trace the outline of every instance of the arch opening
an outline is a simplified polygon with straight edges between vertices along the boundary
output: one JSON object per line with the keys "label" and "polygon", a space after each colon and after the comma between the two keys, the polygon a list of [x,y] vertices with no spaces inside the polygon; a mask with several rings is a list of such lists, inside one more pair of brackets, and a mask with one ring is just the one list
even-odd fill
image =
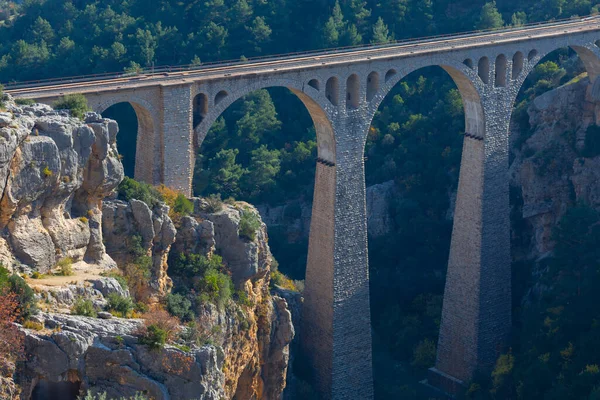
{"label": "arch opening", "polygon": [[208,113],[208,96],[204,93],[200,93],[196,95],[193,101],[193,128],[195,128],[201,123]]}
{"label": "arch opening", "polygon": [[353,74],[348,77],[346,84],[346,108],[355,109],[359,107],[360,101],[360,81],[358,75]]}
{"label": "arch opening", "polygon": [[112,105],[100,112],[103,116],[117,121],[119,125],[119,132],[117,136],[117,147],[121,157],[126,176],[151,184],[156,184],[160,182],[160,158],[155,148],[156,128],[154,118],[148,109],[136,102],[121,102]]}
{"label": "arch opening", "polygon": [[320,84],[319,80],[315,79],[311,79],[308,83],[308,85],[312,87],[317,90],[320,90]]}
{"label": "arch opening", "polygon": [[503,53],[497,56],[495,64],[495,87],[506,87],[507,81],[507,58]]}
{"label": "arch opening", "polygon": [[217,105],[223,101],[228,95],[228,92],[224,90],[220,91],[219,91],[215,97],[214,103]]}
{"label": "arch opening", "polygon": [[[333,230],[333,221],[325,213],[333,213],[335,204],[331,195],[335,189],[335,144],[332,127],[322,107],[299,87],[260,86],[261,82],[249,88],[243,97],[235,99],[231,96],[213,110],[197,128],[199,150],[194,174],[193,193],[204,197],[220,193],[222,200],[231,197],[256,205],[269,231],[269,245],[282,273],[297,281],[306,279],[305,304],[306,315],[318,315],[319,310],[311,308],[311,293],[319,292],[328,261],[324,261],[325,247]],[[299,356],[300,364],[308,363],[308,358]],[[309,376],[302,376],[302,380],[310,380]],[[303,354],[297,349],[293,349],[296,354]],[[317,354],[306,350],[305,354]],[[232,277],[236,284],[235,273]]]}
{"label": "arch opening", "polygon": [[489,83],[490,67],[489,59],[487,57],[483,57],[479,60],[478,65],[478,74],[483,83],[487,84]]}
{"label": "arch opening", "polygon": [[469,59],[464,60],[463,64],[464,64],[468,67],[472,69],[473,69],[473,63],[472,59],[469,58]]}
{"label": "arch opening", "polygon": [[514,54],[513,58],[512,71],[512,78],[513,80],[517,79],[523,70],[524,64],[524,56],[522,52],[518,51]]}
{"label": "arch opening", "polygon": [[391,69],[387,71],[385,75],[385,82],[387,82],[394,77],[397,73],[398,72],[394,69]]}
{"label": "arch opening", "polygon": [[[589,100],[589,93],[595,85],[592,77],[599,62],[590,49],[574,46],[557,49],[547,54],[531,54],[520,78],[522,82],[513,107],[510,134],[510,170],[517,178],[511,181],[510,194],[513,277],[513,306],[518,307],[520,312],[513,316],[515,326],[528,328],[515,330],[520,334],[514,338],[521,343],[536,343],[536,349],[514,349],[515,369],[534,370],[537,365],[531,361],[543,357],[554,357],[562,346],[549,347],[545,337],[532,332],[542,332],[545,327],[547,314],[536,314],[539,304],[545,307],[559,307],[564,316],[578,312],[573,308],[581,292],[565,289],[559,282],[555,290],[566,295],[547,303],[537,298],[531,301],[530,293],[531,287],[541,280],[545,281],[560,282],[568,269],[560,267],[546,271],[532,282],[532,271],[537,271],[548,265],[549,258],[543,261],[536,259],[539,254],[555,253],[550,257],[552,265],[561,265],[560,256],[556,257],[556,250],[565,244],[558,240],[549,240],[554,229],[565,226],[559,217],[550,213],[544,215],[542,224],[539,214],[527,211],[539,205],[536,199],[544,199],[545,204],[560,204],[565,216],[575,208],[582,210],[590,204],[581,191],[571,192],[560,188],[560,181],[570,181],[576,173],[572,169],[576,159],[581,168],[580,173],[590,165],[586,155],[586,137],[589,129],[595,130],[597,122],[590,111],[571,104],[586,104]],[[556,378],[547,378],[548,385],[538,385],[533,396],[533,376],[526,374],[523,380],[523,397],[552,397],[556,389]],[[579,327],[592,325],[590,315],[597,315],[598,307],[578,321]],[[580,354],[585,354],[580,361],[584,365],[590,362],[595,352],[579,348]],[[583,332],[573,329],[571,339],[579,342]],[[588,232],[584,220],[580,219],[581,232]],[[569,378],[561,381],[561,385],[570,386],[573,381]],[[568,104],[561,101],[547,101],[566,97],[570,99]],[[568,254],[578,254],[574,244]],[[568,242],[577,242],[573,235],[569,235]],[[548,135],[548,127],[552,127],[552,135]],[[536,104],[545,104],[541,110]]]}
{"label": "arch opening", "polygon": [[[416,391],[428,368],[434,366],[445,279],[453,222],[446,217],[453,212],[449,194],[457,188],[463,143],[467,141],[477,145],[482,141],[464,138],[465,131],[475,136],[484,136],[483,111],[477,90],[462,70],[448,66],[423,68],[411,73],[395,84],[379,105],[369,131],[365,153],[369,242],[369,260],[375,391],[377,399],[397,398],[401,385]],[[378,203],[383,196],[385,192],[391,199],[387,208]],[[415,362],[415,351],[420,361]],[[435,231],[435,238],[430,234]]]}
{"label": "arch opening", "polygon": [[535,48],[528,53],[528,61],[532,61],[538,54],[538,52]]}
{"label": "arch opening", "polygon": [[368,75],[367,80],[367,98],[366,96],[367,101],[371,101],[375,96],[377,93],[379,89],[379,75],[377,72],[373,71]]}
{"label": "arch opening", "polygon": [[339,106],[339,81],[337,77],[332,77],[327,80],[326,85],[326,96],[329,101],[335,106]]}

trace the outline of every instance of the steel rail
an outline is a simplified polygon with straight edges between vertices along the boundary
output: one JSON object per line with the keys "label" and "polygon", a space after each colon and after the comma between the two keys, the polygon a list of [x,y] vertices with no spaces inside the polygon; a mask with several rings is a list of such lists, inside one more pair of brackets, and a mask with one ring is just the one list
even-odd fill
{"label": "steel rail", "polygon": [[[521,27],[498,30],[477,31],[476,33],[462,33],[451,35],[441,35],[413,40],[399,41],[391,44],[347,47],[315,52],[290,53],[279,56],[258,57],[244,61],[207,63],[199,67],[195,66],[162,67],[143,71],[153,73],[132,75],[126,73],[89,75],[55,79],[31,81],[16,83],[6,85],[7,93],[16,94],[26,93],[31,89],[38,91],[59,86],[66,89],[79,86],[84,83],[87,85],[125,82],[133,82],[165,77],[173,78],[197,73],[202,76],[224,70],[229,70],[233,73],[245,69],[250,69],[293,62],[298,63],[306,60],[322,58],[329,61],[350,55],[354,56],[368,53],[392,51],[413,47],[418,47],[428,49],[432,47],[437,48],[449,43],[468,40],[467,44],[480,43],[482,39],[498,38],[503,39],[510,39],[515,37],[527,39],[532,32],[543,30],[551,30],[555,32],[554,28],[560,27],[567,28],[579,27],[581,25],[588,27],[590,21],[598,22],[598,17],[591,16],[582,18],[564,20],[550,23],[529,24],[525,29]],[[436,37],[444,40],[433,41]]]}

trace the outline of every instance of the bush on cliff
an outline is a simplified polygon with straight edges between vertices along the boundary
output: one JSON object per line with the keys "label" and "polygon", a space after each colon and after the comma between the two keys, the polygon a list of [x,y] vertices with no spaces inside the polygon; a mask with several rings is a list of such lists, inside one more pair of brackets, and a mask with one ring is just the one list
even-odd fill
{"label": "bush on cliff", "polygon": [[71,116],[82,119],[84,117],[85,113],[91,110],[88,105],[87,100],[85,96],[81,94],[73,94],[71,95],[67,95],[62,98],[53,104],[54,109],[59,110],[66,110],[70,111]]}
{"label": "bush on cliff", "polygon": [[29,317],[37,312],[37,306],[34,293],[33,291],[21,277],[15,274],[12,274],[0,264],[0,293],[11,293],[15,295],[19,306],[18,309],[18,320],[21,322],[29,318]]}
{"label": "bush on cliff", "polygon": [[121,200],[128,201],[134,199],[142,201],[152,208],[162,202],[164,202],[164,197],[156,188],[146,183],[139,182],[126,176],[118,187],[118,195]]}
{"label": "bush on cliff", "polygon": [[117,317],[128,318],[132,315],[131,314],[135,307],[135,305],[131,299],[120,295],[116,293],[112,293],[108,295],[107,310]]}
{"label": "bush on cliff", "polygon": [[71,308],[71,314],[76,315],[91,317],[96,317],[97,313],[95,308],[91,300],[87,299],[83,299],[82,297],[78,297]]}
{"label": "bush on cliff", "polygon": [[239,234],[240,237],[245,238],[251,241],[255,241],[257,231],[261,226],[261,222],[259,216],[255,213],[249,209],[245,209],[240,213]]}

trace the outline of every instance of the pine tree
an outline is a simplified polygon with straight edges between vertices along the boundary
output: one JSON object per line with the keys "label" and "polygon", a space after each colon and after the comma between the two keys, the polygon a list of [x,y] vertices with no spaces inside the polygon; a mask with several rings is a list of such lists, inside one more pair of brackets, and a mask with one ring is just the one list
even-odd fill
{"label": "pine tree", "polygon": [[387,43],[393,40],[393,38],[389,36],[389,30],[387,26],[383,21],[383,20],[380,16],[376,23],[373,27],[373,33],[371,43],[375,44],[380,43]]}
{"label": "pine tree", "polygon": [[486,3],[483,7],[480,15],[480,19],[478,25],[478,29],[498,29],[504,27],[504,22],[502,16],[499,12],[496,6],[496,1]]}

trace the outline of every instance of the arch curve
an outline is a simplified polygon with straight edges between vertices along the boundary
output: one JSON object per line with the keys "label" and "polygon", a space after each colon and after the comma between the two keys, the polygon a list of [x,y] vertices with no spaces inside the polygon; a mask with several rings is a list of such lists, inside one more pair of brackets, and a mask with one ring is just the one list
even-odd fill
{"label": "arch curve", "polygon": [[161,181],[162,161],[162,153],[160,148],[159,131],[160,122],[157,118],[158,114],[152,104],[141,97],[124,94],[122,95],[112,96],[103,101],[93,103],[92,108],[95,112],[102,114],[112,106],[123,103],[129,103],[134,109],[137,119],[138,126],[137,137],[134,175],[135,179],[152,184],[157,184]]}
{"label": "arch curve", "polygon": [[299,82],[279,78],[250,83],[235,90],[229,91],[227,96],[223,98],[220,102],[214,104],[203,119],[194,130],[194,145],[196,149],[200,148],[211,127],[229,106],[241,98],[257,90],[275,87],[284,87],[288,89],[297,96],[304,105],[308,111],[314,124],[317,138],[317,145],[319,158],[335,163],[335,141],[333,128],[326,110],[327,106],[326,99],[322,96],[318,96],[319,92],[313,87],[304,87],[303,82]]}

